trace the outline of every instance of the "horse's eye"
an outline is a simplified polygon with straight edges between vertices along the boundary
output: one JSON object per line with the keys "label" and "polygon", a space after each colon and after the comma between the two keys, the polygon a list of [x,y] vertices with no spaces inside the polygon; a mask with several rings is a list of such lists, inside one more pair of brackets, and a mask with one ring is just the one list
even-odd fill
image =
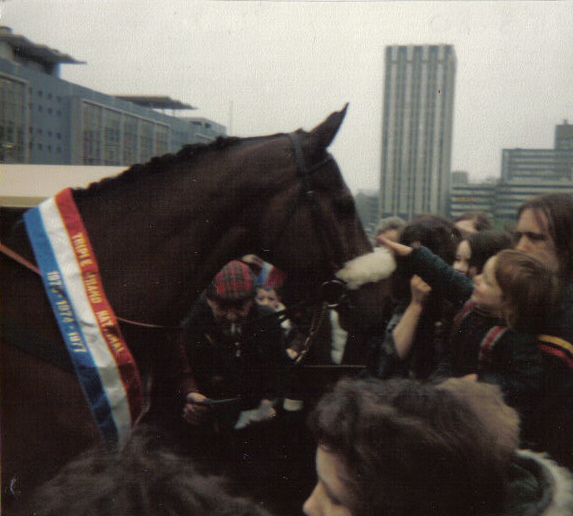
{"label": "horse's eye", "polygon": [[354,215],[356,211],[354,201],[352,197],[346,197],[344,198],[338,199],[334,201],[334,206],[335,210],[338,215],[348,217]]}

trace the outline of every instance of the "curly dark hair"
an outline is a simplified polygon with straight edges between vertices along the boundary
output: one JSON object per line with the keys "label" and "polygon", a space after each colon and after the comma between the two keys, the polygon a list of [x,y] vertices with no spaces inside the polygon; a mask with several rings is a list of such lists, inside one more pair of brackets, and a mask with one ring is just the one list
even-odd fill
{"label": "curly dark hair", "polygon": [[346,471],[340,476],[348,490],[350,509],[354,516],[460,516],[484,516],[498,513],[502,504],[511,456],[498,445],[494,433],[488,430],[468,404],[449,390],[407,379],[397,379],[382,381],[373,379],[343,380],[321,399],[309,418],[309,426],[322,449],[335,454],[341,459]]}
{"label": "curly dark hair", "polygon": [[200,473],[189,459],[175,454],[162,448],[151,427],[139,427],[121,453],[115,454],[110,450],[98,447],[88,451],[71,462],[53,479],[36,491],[28,503],[13,511],[16,516],[32,515],[42,516],[210,516],[272,516],[257,503],[246,498],[232,496],[223,478]]}

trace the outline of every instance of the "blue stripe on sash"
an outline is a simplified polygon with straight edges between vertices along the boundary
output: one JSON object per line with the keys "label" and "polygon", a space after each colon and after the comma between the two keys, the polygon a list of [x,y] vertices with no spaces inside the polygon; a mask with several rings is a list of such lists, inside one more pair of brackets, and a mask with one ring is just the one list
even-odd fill
{"label": "blue stripe on sash", "polygon": [[96,422],[105,440],[115,444],[118,440],[118,430],[111,414],[111,409],[96,365],[81,332],[76,314],[73,308],[52,246],[45,229],[39,208],[33,208],[24,214],[27,232],[30,238],[36,259],[42,273],[42,281],[67,348],[75,370]]}

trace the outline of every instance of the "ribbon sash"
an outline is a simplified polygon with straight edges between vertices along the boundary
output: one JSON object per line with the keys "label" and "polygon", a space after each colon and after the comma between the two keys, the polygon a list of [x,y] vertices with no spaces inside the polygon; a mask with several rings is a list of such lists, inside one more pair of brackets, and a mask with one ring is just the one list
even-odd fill
{"label": "ribbon sash", "polygon": [[137,366],[124,340],[114,313],[105,295],[95,254],[69,188],[27,211],[24,216],[26,227],[42,277],[42,281],[79,380],[95,420],[105,441],[122,446],[127,438],[133,425],[142,411],[142,384]]}

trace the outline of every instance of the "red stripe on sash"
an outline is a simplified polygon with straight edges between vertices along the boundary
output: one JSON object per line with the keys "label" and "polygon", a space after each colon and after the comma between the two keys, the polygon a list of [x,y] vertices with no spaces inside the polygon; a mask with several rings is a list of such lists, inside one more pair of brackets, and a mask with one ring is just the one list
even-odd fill
{"label": "red stripe on sash", "polygon": [[117,365],[128,399],[132,424],[137,420],[142,410],[142,384],[138,368],[132,355],[126,344],[121,332],[114,312],[105,294],[101,280],[100,273],[93,249],[83,222],[73,199],[71,189],[66,189],[56,195],[55,200],[69,235],[78,265],[81,271],[86,294],[97,320],[102,334]]}

